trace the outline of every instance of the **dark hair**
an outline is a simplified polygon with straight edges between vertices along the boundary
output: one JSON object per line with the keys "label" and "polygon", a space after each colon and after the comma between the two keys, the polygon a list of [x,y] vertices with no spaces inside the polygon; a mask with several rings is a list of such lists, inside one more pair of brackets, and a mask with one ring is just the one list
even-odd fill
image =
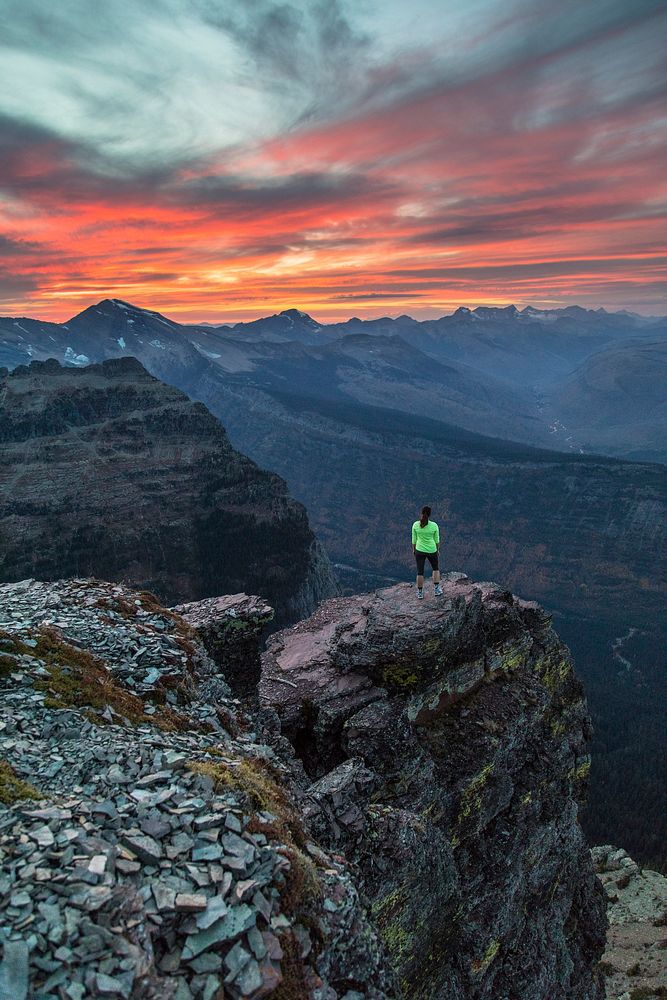
{"label": "dark hair", "polygon": [[425,527],[429,520],[431,512],[431,506],[423,506],[422,510],[420,522],[420,527]]}

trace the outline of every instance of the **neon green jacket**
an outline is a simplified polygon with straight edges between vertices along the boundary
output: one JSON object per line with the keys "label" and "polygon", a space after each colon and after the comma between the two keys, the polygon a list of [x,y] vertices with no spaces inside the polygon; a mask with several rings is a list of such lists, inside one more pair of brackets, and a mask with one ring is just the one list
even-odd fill
{"label": "neon green jacket", "polygon": [[439,528],[437,523],[431,520],[427,522],[426,526],[421,528],[419,519],[413,523],[412,530],[412,543],[419,552],[432,553],[437,551],[437,545],[440,541]]}

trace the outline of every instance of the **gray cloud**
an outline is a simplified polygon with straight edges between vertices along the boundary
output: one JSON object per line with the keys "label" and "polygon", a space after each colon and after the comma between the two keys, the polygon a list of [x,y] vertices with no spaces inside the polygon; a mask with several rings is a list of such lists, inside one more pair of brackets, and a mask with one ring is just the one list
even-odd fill
{"label": "gray cloud", "polygon": [[[539,261],[532,263],[519,263],[511,262],[504,264],[458,265],[420,268],[397,268],[385,272],[385,276],[396,280],[409,281],[412,288],[414,279],[417,288],[424,282],[424,287],[431,287],[454,278],[475,280],[502,279],[508,282],[514,279],[519,280],[524,277],[556,277],[560,275],[594,274],[607,275],[621,275],[631,273],[636,262],[630,257],[619,256],[615,258],[560,259],[556,261]],[[652,257],[651,264],[660,267],[667,267],[667,257]],[[429,284],[423,280],[429,277],[433,279]]]}
{"label": "gray cloud", "polygon": [[354,293],[342,293],[330,297],[329,301],[334,302],[351,302],[356,301],[360,302],[377,300],[396,299],[414,299],[419,293],[412,290],[408,292],[397,291],[388,286],[386,291],[382,292]]}
{"label": "gray cloud", "polygon": [[0,265],[0,301],[5,301],[10,302],[20,295],[34,291],[39,287],[39,281],[37,275],[29,274],[15,274],[8,270],[6,270]]}
{"label": "gray cloud", "polygon": [[0,259],[11,257],[16,257],[29,256],[35,253],[38,246],[36,243],[24,240],[19,240],[0,234]]}
{"label": "gray cloud", "polygon": [[320,106],[330,109],[353,84],[365,41],[351,25],[341,0],[321,0],[305,4],[258,0],[225,0],[224,4],[200,0],[122,0],[96,5],[93,17],[89,0],[63,0],[46,6],[42,0],[5,0],[0,68],[0,114],[51,128],[69,142],[87,145],[110,168],[124,172],[167,163],[175,164],[275,134]]}
{"label": "gray cloud", "polygon": [[[659,17],[665,15],[664,0],[564,0],[556,6],[543,0],[479,0],[446,10],[435,0],[414,0],[409,33],[397,38],[391,33],[406,15],[406,4],[393,0],[360,5],[338,0],[121,0],[95,6],[93,17],[89,0],[64,0],[48,5],[41,0],[5,0],[0,65],[0,115],[50,131],[75,147],[78,158],[93,171],[114,175],[143,174],[148,166],[160,175],[175,165],[269,137],[310,120],[329,121],[419,99],[442,96],[462,86],[508,70],[537,94],[536,102],[528,99],[519,119],[527,126],[579,110],[579,114],[660,93],[664,75]],[[559,99],[557,92],[565,77],[573,84]]]}

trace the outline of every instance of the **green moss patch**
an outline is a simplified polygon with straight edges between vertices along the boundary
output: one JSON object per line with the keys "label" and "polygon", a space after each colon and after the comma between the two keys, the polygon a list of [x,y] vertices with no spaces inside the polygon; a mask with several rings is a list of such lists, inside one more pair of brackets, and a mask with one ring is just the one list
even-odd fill
{"label": "green moss patch", "polygon": [[489,944],[484,954],[481,958],[473,960],[471,967],[472,972],[478,975],[485,973],[488,968],[496,956],[500,948],[500,940],[492,940]]}
{"label": "green moss patch", "polygon": [[458,817],[458,822],[461,823],[471,815],[480,811],[482,802],[482,792],[490,776],[494,769],[494,764],[490,763],[472,779],[462,794]]}
{"label": "green moss patch", "polygon": [[422,672],[421,668],[418,664],[410,663],[396,663],[385,666],[382,670],[381,674],[383,685],[391,691],[398,692],[405,692],[413,690],[419,685],[422,679]]}
{"label": "green moss patch", "polygon": [[[206,775],[213,780],[216,791],[228,789],[244,793],[253,809],[269,813],[276,817],[274,830],[288,840],[303,841],[303,833],[299,819],[281,783],[281,775],[269,762],[259,758],[247,758],[233,764],[220,761],[205,761],[191,762],[187,768],[195,773]],[[213,748],[208,752],[215,753],[217,748]]]}
{"label": "green moss patch", "polygon": [[413,948],[413,933],[412,922],[407,907],[410,896],[408,886],[400,885],[384,896],[377,899],[372,906],[372,913],[377,925],[381,937],[391,957],[393,964],[400,966],[410,959]]}
{"label": "green moss patch", "polygon": [[536,670],[542,682],[546,688],[553,697],[561,686],[566,683],[572,674],[572,665],[567,659],[561,658],[546,657],[536,663]]}
{"label": "green moss patch", "polygon": [[36,636],[38,645],[30,651],[32,655],[43,660],[50,678],[36,681],[35,688],[45,692],[44,706],[55,709],[74,708],[93,710],[86,713],[90,720],[102,725],[105,721],[98,715],[108,707],[133,725],[150,724],[167,731],[183,730],[192,726],[190,720],[167,707],[160,707],[153,716],[146,713],[142,699],[118,684],[103,662],[88,652],[68,643],[53,629],[42,629]]}
{"label": "green moss patch", "polygon": [[283,979],[271,996],[272,1000],[309,1000],[311,994],[306,981],[304,963],[300,954],[300,945],[293,933],[286,933],[279,936],[283,956],[280,962]]}
{"label": "green moss patch", "polygon": [[33,655],[34,651],[23,642],[16,636],[4,630],[0,630],[0,678],[9,676],[10,674],[15,673],[21,669],[15,657],[22,655]]}
{"label": "green moss patch", "polygon": [[568,779],[575,782],[587,780],[590,772],[591,764],[591,759],[586,759],[568,772]]}
{"label": "green moss patch", "polygon": [[0,803],[10,806],[21,800],[31,799],[38,800],[44,798],[37,788],[19,778],[11,766],[5,760],[0,760]]}

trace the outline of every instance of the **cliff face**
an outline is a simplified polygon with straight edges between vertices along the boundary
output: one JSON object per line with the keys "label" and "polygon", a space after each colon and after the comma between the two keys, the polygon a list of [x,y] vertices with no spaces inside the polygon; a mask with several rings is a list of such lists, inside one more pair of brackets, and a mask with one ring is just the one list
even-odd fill
{"label": "cliff face", "polygon": [[377,924],[407,999],[446,1000],[453,997],[524,1000],[596,1000],[604,995],[594,968],[604,943],[605,906],[576,817],[589,766],[586,748],[590,720],[568,652],[537,605],[518,600],[492,584],[473,584],[468,578],[449,573],[444,596],[417,604],[413,588],[403,584],[374,594],[325,602],[311,619],[270,638],[262,661],[261,704],[276,711],[312,780],[307,818],[318,840],[356,863]]}
{"label": "cliff face", "polygon": [[289,497],[282,479],[264,471],[232,448],[222,427],[204,407],[149,375],[135,359],[126,358],[78,369],[64,369],[53,360],[19,368],[0,380],[0,578],[7,581],[30,576],[46,579],[90,574],[151,589],[170,603],[249,588],[272,601],[279,621],[289,621],[310,613],[319,600],[336,592],[329,565],[310,530],[304,508]]}
{"label": "cliff face", "polygon": [[[412,577],[414,567],[406,531],[416,515],[415,504],[430,503],[444,536],[444,567],[464,567],[473,578],[499,580],[513,592],[539,600],[554,612],[556,627],[573,651],[595,723],[596,738],[590,801],[582,820],[592,843],[623,843],[635,858],[655,868],[663,863],[667,829],[667,796],[661,796],[660,761],[666,750],[666,730],[657,708],[667,697],[663,650],[667,641],[663,610],[667,593],[662,554],[667,540],[667,469],[663,466],[616,461],[592,456],[538,452],[513,443],[485,439],[424,419],[338,402],[274,393],[227,384],[204,396],[224,423],[234,444],[262,464],[268,464],[287,479],[291,492],[307,506],[311,524],[334,562],[354,569],[338,571],[344,588],[353,593]],[[625,665],[615,655],[617,639],[631,635]]]}

